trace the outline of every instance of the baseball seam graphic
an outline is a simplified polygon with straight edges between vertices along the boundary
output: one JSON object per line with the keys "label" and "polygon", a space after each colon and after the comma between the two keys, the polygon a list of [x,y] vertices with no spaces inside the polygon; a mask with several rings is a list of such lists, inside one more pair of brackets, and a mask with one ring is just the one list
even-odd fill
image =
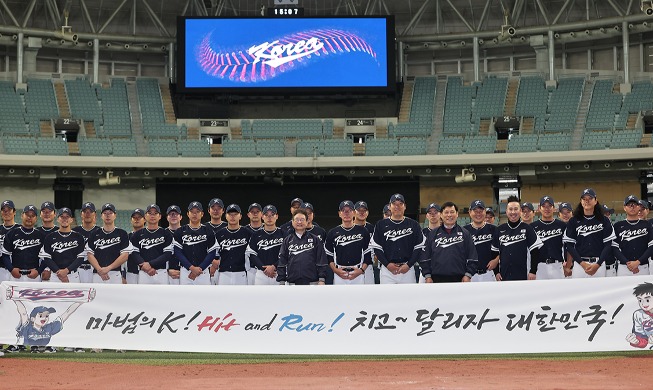
{"label": "baseball seam graphic", "polygon": [[274,78],[281,73],[295,69],[297,63],[304,64],[311,60],[313,56],[317,57],[355,52],[368,53],[376,62],[376,53],[370,45],[363,39],[355,34],[343,30],[323,29],[318,29],[294,33],[269,42],[252,45],[248,50],[216,51],[212,45],[212,32],[205,35],[198,47],[196,58],[201,68],[207,75],[220,78],[227,78],[235,82],[254,83]]}

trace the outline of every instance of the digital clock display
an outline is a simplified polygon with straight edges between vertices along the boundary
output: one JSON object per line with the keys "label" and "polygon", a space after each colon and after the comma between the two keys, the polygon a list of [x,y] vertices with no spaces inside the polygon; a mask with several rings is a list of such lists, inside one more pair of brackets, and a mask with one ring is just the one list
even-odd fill
{"label": "digital clock display", "polygon": [[270,16],[303,16],[304,14],[304,9],[299,7],[291,7],[289,8],[268,8],[267,11],[267,15]]}
{"label": "digital clock display", "polygon": [[217,120],[213,119],[215,120],[200,120],[200,126],[203,127],[228,127],[228,121],[226,120]]}
{"label": "digital clock display", "polygon": [[349,119],[347,120],[346,121],[346,125],[349,126],[374,126],[375,122],[374,119]]}

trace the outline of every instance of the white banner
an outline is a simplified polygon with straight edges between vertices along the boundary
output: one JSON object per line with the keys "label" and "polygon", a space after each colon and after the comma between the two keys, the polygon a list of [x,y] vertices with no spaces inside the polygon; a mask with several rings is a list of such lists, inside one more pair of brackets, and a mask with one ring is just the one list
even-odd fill
{"label": "white banner", "polygon": [[[293,354],[367,354],[382,355],[530,353],[640,350],[653,348],[653,276],[587,279],[530,281],[519,282],[353,286],[186,286],[18,283],[2,282],[0,302],[0,343],[137,350]],[[640,292],[639,297],[633,294],[637,287]]]}

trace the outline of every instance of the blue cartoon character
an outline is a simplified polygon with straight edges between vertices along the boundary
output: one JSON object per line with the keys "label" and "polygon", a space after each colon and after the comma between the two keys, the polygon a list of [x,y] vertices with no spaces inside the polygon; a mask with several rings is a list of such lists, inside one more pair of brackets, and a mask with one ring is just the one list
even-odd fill
{"label": "blue cartoon character", "polygon": [[83,302],[77,302],[70,305],[67,310],[53,321],[49,321],[50,315],[57,312],[53,307],[38,306],[34,308],[28,316],[27,309],[22,301],[16,300],[15,302],[20,318],[20,323],[16,329],[19,343],[32,346],[45,346],[49,344],[52,337],[63,329],[63,323],[81,306]]}
{"label": "blue cartoon character", "polygon": [[627,334],[626,339],[633,347],[642,348],[649,346],[653,350],[653,283],[645,282],[634,288],[633,294],[637,298],[640,309],[633,313],[633,326],[632,333]]}

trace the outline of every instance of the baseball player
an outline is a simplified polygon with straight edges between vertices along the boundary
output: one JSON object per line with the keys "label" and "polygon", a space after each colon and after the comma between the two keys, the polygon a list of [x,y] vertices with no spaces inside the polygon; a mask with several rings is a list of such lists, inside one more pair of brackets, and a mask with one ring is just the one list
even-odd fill
{"label": "baseball player", "polygon": [[650,205],[648,201],[641,198],[639,202],[640,206],[640,212],[639,216],[641,220],[647,221],[648,220],[648,216],[650,209]]}
{"label": "baseball player", "polygon": [[645,282],[634,288],[633,294],[637,298],[640,309],[633,313],[633,325],[632,332],[627,335],[626,339],[633,347],[644,348],[649,345],[653,345],[653,283]]}
{"label": "baseball player", "polygon": [[[354,205],[355,211],[354,221],[356,225],[364,226],[368,231],[371,239],[373,235],[375,225],[367,221],[369,214],[369,208],[366,202],[361,200]],[[364,276],[365,284],[378,284],[379,272],[378,261],[372,249],[370,249],[370,254],[372,261],[372,265],[365,268],[365,272]]]}
{"label": "baseball player", "polygon": [[486,207],[485,219],[487,223],[491,225],[495,225],[495,221],[496,219],[494,209],[490,207],[488,207],[487,209]]}
{"label": "baseball player", "polygon": [[387,205],[384,205],[382,213],[383,219],[386,219],[391,217],[392,213],[390,210],[390,205],[386,204]]}
{"label": "baseball player", "polygon": [[138,269],[138,284],[156,284],[165,285],[169,284],[167,269],[168,262],[172,259],[174,250],[173,243],[173,236],[170,230],[162,228],[158,225],[161,219],[161,214],[160,207],[155,204],[150,204],[146,209],[146,217],[147,225],[145,228],[132,232],[130,240],[134,248],[133,252],[130,255],[130,259],[133,259]]}
{"label": "baseball player", "polygon": [[646,221],[639,219],[639,200],[635,195],[630,195],[624,199],[624,210],[626,213],[626,219],[615,223],[614,227],[615,239],[612,244],[614,257],[619,261],[619,265],[617,269],[617,276],[650,275],[649,259],[653,253],[653,227]]}
{"label": "baseball player", "polygon": [[[262,212],[263,207],[258,203],[251,203],[248,208],[248,212],[249,224],[244,227],[249,230],[253,233],[263,229]],[[249,261],[249,257],[250,256],[246,255],[246,265],[247,267],[246,272],[248,281],[247,285],[251,285],[255,284],[257,269],[252,267]]]}
{"label": "baseball player", "polygon": [[319,238],[306,230],[308,218],[308,212],[302,208],[295,211],[292,217],[292,221],[293,231],[284,238],[279,254],[279,259],[277,269],[277,280],[280,284],[303,285],[325,284],[326,272],[328,265],[323,244]]}
{"label": "baseball player", "polygon": [[499,263],[499,257],[492,252],[492,239],[498,230],[497,226],[486,221],[487,209],[482,200],[473,200],[470,205],[469,212],[472,222],[463,227],[471,233],[477,254],[478,262],[476,273],[472,275],[471,282],[485,282],[496,281],[495,272]]}
{"label": "baseball player", "polygon": [[492,242],[492,251],[499,254],[499,272],[495,275],[498,281],[524,280],[528,279],[533,281],[536,277],[536,267],[539,257],[539,250],[543,245],[541,241],[531,226],[521,221],[521,206],[518,198],[514,196],[510,196],[507,200],[506,214],[508,218],[508,222],[499,226]]}
{"label": "baseball player", "polygon": [[[290,209],[290,215],[292,216],[296,210],[300,209],[304,203],[304,201],[300,198],[295,198],[291,200]],[[280,226],[280,228],[284,234],[285,235],[286,235],[293,231],[292,221],[292,217],[291,220],[288,221]]]}
{"label": "baseball player", "polygon": [[[125,275],[127,284],[138,284],[139,276],[139,264],[134,256],[134,251],[132,251],[128,257],[127,261],[123,267],[123,270],[126,271]],[[131,218],[132,231],[127,234],[133,247],[135,247],[131,239],[134,233],[143,229],[145,225],[145,212],[142,208],[137,208],[132,211]]]}
{"label": "baseball player", "polygon": [[280,228],[276,226],[278,215],[276,207],[272,205],[266,205],[262,211],[264,224],[263,228],[253,233],[248,245],[246,252],[246,256],[248,256],[250,265],[256,270],[254,284],[259,285],[278,285],[276,278],[279,253],[283,240],[284,236]]}
{"label": "baseball player", "polygon": [[212,266],[218,270],[214,279],[216,284],[221,285],[248,285],[248,279],[246,270],[250,267],[246,259],[245,253],[250,239],[252,235],[252,231],[241,226],[240,223],[242,216],[240,207],[236,204],[230,204],[226,208],[227,227],[217,232],[215,236],[217,251],[217,257],[220,261],[214,261]]}
{"label": "baseball player", "polygon": [[365,269],[371,265],[371,259],[369,245],[370,237],[369,232],[365,227],[354,224],[354,214],[355,206],[353,202],[346,200],[339,203],[339,213],[342,223],[328,232],[325,241],[325,252],[331,269],[334,274],[333,284],[337,285],[356,284],[364,284],[364,279]]}
{"label": "baseball player", "polygon": [[[204,225],[213,229],[214,235],[227,226],[226,222],[222,221],[222,217],[224,212],[224,205],[223,201],[219,198],[212,198],[208,204],[209,212],[211,220]],[[211,267],[209,269],[209,273],[211,284],[217,284],[217,282],[215,273],[217,268]],[[219,260],[216,257],[215,261]]]}
{"label": "baseball player", "polygon": [[573,208],[570,203],[566,202],[562,202],[559,206],[558,210],[558,218],[563,222],[567,224],[573,215]]}
{"label": "baseball player", "polygon": [[79,283],[78,267],[83,263],[85,258],[84,254],[85,242],[84,237],[79,233],[72,230],[71,226],[73,218],[73,213],[69,208],[65,207],[58,212],[58,220],[59,226],[58,230],[46,236],[39,255],[42,263],[41,268],[48,267],[53,273],[49,280],[52,283]]}
{"label": "baseball player", "polygon": [[543,196],[540,200],[539,208],[542,216],[540,220],[533,222],[531,225],[543,244],[539,254],[539,264],[536,265],[537,269],[536,278],[540,280],[549,279],[563,279],[565,276],[565,267],[569,268],[571,264],[565,265],[565,255],[563,247],[563,235],[566,228],[566,224],[558,219],[554,218],[555,207],[553,198],[549,196]]}
{"label": "baseball player", "polygon": [[314,222],[314,208],[312,204],[308,202],[302,204],[301,208],[305,209],[307,213],[308,217],[306,229],[309,232],[317,236],[323,242],[326,236],[326,230],[318,225],[318,224]]}
{"label": "baseball player", "polygon": [[203,215],[203,207],[200,202],[194,201],[189,204],[187,214],[189,218],[189,223],[176,230],[174,234],[174,252],[175,256],[179,261],[181,266],[180,273],[180,284],[185,285],[210,285],[211,281],[208,268],[216,257],[216,251],[217,247],[214,234],[213,229],[201,223]]}
{"label": "baseball player", "polygon": [[31,205],[25,206],[21,215],[22,225],[7,232],[3,241],[2,254],[2,258],[5,268],[10,270],[10,281],[16,282],[23,281],[36,282],[41,280],[39,273],[40,262],[39,255],[45,236],[44,232],[34,227],[37,220],[37,210],[35,206]]}
{"label": "baseball player", "polygon": [[[88,238],[96,231],[102,229],[96,225],[96,206],[91,202],[86,202],[82,205],[81,212],[81,216],[82,224],[75,227],[72,230],[81,234],[84,238],[86,243],[88,243]],[[87,253],[84,250],[84,261],[78,268],[78,272],[81,283],[92,283],[93,279],[93,268],[88,261]]]}
{"label": "baseball player", "polygon": [[576,263],[572,270],[572,278],[604,277],[606,273],[605,260],[612,256],[612,241],[616,238],[610,220],[603,215],[603,211],[597,199],[596,192],[591,188],[587,188],[582,191],[580,201],[567,225],[563,239],[567,251]]}
{"label": "baseball player", "polygon": [[420,259],[420,267],[427,283],[471,282],[471,277],[477,273],[478,258],[473,239],[469,231],[457,224],[458,208],[454,202],[445,202],[442,207],[442,225],[430,232],[426,239],[425,248]]}
{"label": "baseball player", "polygon": [[[7,232],[19,226],[19,225],[15,223],[15,216],[16,212],[14,202],[10,200],[4,200],[1,205],[1,213],[3,222],[0,226],[0,248]],[[0,282],[4,281],[8,281],[10,278],[10,270],[6,269],[3,264],[0,264]]]}
{"label": "baseball player", "polygon": [[420,252],[424,249],[425,239],[418,222],[405,216],[406,205],[404,196],[400,194],[393,194],[390,199],[389,206],[392,214],[389,218],[380,220],[376,226],[370,246],[381,263],[380,284],[395,284],[416,283],[415,273],[413,271],[413,267],[420,257]]}
{"label": "baseball player", "polygon": [[528,202],[523,202],[521,205],[521,219],[523,223],[530,224],[534,221],[535,212],[534,206],[532,203]]}
{"label": "baseball player", "polygon": [[609,220],[614,213],[615,213],[615,209],[614,208],[610,208],[608,205],[604,204],[602,205],[602,209],[605,217],[606,216]]}
{"label": "baseball player", "polygon": [[103,227],[92,234],[87,241],[86,250],[88,253],[88,261],[94,267],[93,283],[122,284],[121,266],[126,262],[133,248],[129,240],[128,233],[124,230],[115,226],[116,212],[115,206],[111,203],[107,203],[102,206],[101,211],[103,223]]}
{"label": "baseball player", "polygon": [[[167,208],[166,214],[166,218],[168,222],[167,230],[172,234],[174,240],[174,232],[181,227],[181,221],[182,217],[181,212],[181,208],[176,205],[172,205]],[[180,285],[180,266],[179,261],[174,255],[174,242],[173,243],[173,255],[169,261],[167,266],[168,272],[168,280],[169,284],[174,285]]]}

